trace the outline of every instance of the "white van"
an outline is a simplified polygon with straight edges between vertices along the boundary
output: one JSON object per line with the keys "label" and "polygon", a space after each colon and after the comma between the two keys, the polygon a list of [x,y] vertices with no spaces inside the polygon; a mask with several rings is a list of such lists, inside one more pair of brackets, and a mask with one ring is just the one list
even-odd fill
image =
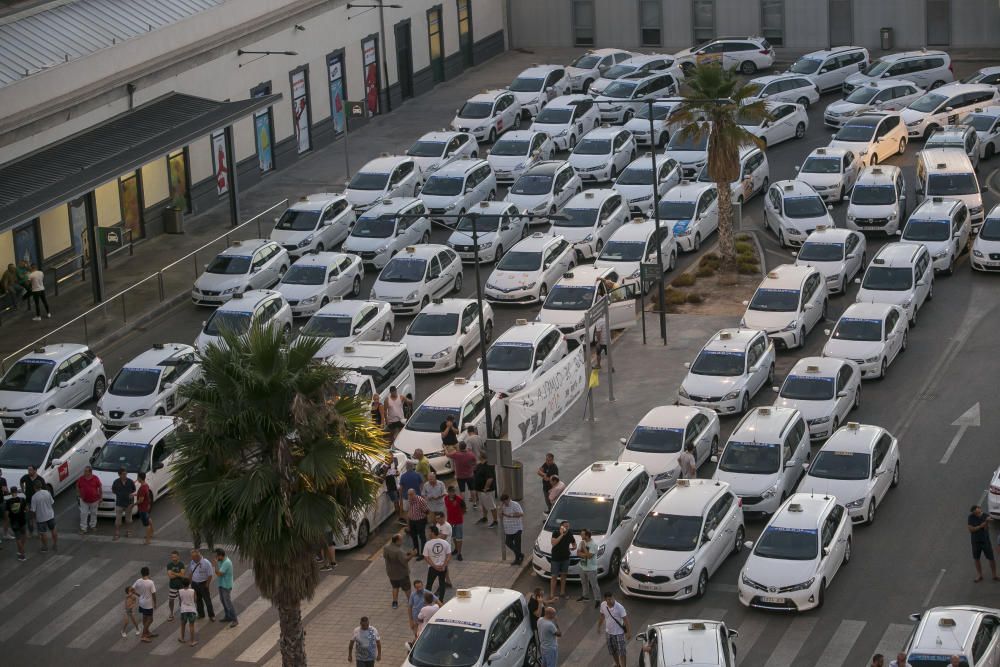
{"label": "white van", "polygon": [[[416,401],[415,376],[406,345],[402,343],[382,341],[354,341],[326,361],[332,365],[347,371],[353,371],[368,376],[373,380],[375,389],[384,401],[389,394],[390,387],[396,386],[399,394]],[[349,378],[345,375],[344,382],[351,382]]]}
{"label": "white van", "polygon": [[973,232],[977,233],[984,220],[984,212],[981,187],[974,167],[968,157],[961,151],[948,148],[923,149],[917,154],[916,177],[915,187],[919,204],[926,197],[937,197],[957,199],[965,203],[968,208],[973,227]]}
{"label": "white van", "polygon": [[830,92],[840,90],[847,77],[867,68],[869,63],[869,53],[866,48],[858,46],[840,46],[825,50],[816,51],[803,55],[790,67],[789,72],[806,76],[815,84],[821,93]]}
{"label": "white van", "polygon": [[935,271],[942,271],[949,275],[953,275],[955,266],[960,256],[967,248],[971,233],[968,210],[964,203],[958,200],[934,197],[925,200],[911,214],[900,234],[900,241],[924,245],[930,253]]}
{"label": "white van", "polygon": [[496,178],[488,161],[480,159],[460,159],[440,168],[429,177],[418,195],[427,207],[428,217],[432,220],[438,220],[452,227],[458,222],[456,218],[440,218],[445,215],[463,215],[481,201],[495,199],[497,187]]}
{"label": "white van", "polygon": [[860,72],[852,74],[845,79],[843,86],[845,96],[858,87],[879,79],[906,79],[925,89],[936,88],[954,80],[953,69],[949,54],[943,51],[921,50],[889,54],[871,62],[870,66]]}

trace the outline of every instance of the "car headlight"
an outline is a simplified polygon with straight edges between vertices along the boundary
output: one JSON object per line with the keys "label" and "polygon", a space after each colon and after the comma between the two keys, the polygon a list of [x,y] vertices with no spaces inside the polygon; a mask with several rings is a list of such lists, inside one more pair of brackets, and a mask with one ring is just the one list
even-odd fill
{"label": "car headlight", "polygon": [[536,282],[531,282],[527,284],[522,286],[522,289],[526,290],[530,290],[534,288],[536,284]]}
{"label": "car headlight", "polygon": [[598,548],[596,556],[600,558],[604,554],[606,549],[606,545],[602,544],[598,547]]}
{"label": "car headlight", "polygon": [[430,356],[432,360],[440,359],[446,357],[450,353],[452,348],[450,346]]}
{"label": "car headlight", "polygon": [[918,120],[907,122],[906,125],[908,127],[915,127],[919,125],[923,122],[922,119],[918,119]]}
{"label": "car headlight", "polygon": [[862,156],[866,155],[868,153],[868,149],[863,149],[859,151],[859,155]]}
{"label": "car headlight", "polygon": [[738,398],[741,392],[737,391],[733,391],[728,393],[723,397],[723,400],[734,400]]}
{"label": "car headlight", "polygon": [[856,216],[852,213],[848,212],[846,215],[846,219],[853,222],[855,220]]}
{"label": "car headlight", "polygon": [[546,554],[536,545],[533,548],[533,554],[536,556],[540,558],[544,558]]}
{"label": "car headlight", "polygon": [[908,298],[901,304],[904,309],[909,308],[912,302],[912,298]]}
{"label": "car headlight", "polygon": [[238,287],[233,287],[223,290],[221,293],[222,295],[231,294],[239,291],[241,289]]}
{"label": "car headlight", "polygon": [[95,411],[97,415],[102,416],[104,415],[104,411],[99,404],[98,406],[95,406]]}
{"label": "car headlight", "polygon": [[138,409],[129,414],[129,418],[136,418],[141,417],[147,413],[149,409]]}
{"label": "car headlight", "polygon": [[878,361],[880,357],[878,356],[875,356],[864,359],[864,363],[874,363]]}
{"label": "car headlight", "polygon": [[681,386],[678,390],[678,395],[684,398],[690,398],[689,393]]}
{"label": "car headlight", "polygon": [[686,577],[690,575],[693,570],[695,563],[694,557],[691,557],[677,570],[674,573],[674,579],[681,579]]}
{"label": "car headlight", "polygon": [[983,257],[983,253],[979,250],[973,249],[973,255],[976,257],[981,258]]}
{"label": "car headlight", "polygon": [[641,202],[650,200],[653,196],[651,192],[649,195],[646,195],[634,198],[629,200],[630,204],[632,202]]}
{"label": "car headlight", "polygon": [[488,289],[498,290],[500,288],[488,281],[487,282],[485,286]]}
{"label": "car headlight", "polygon": [[318,296],[313,296],[304,299],[300,301],[300,305],[308,305],[312,304],[316,302],[318,298]]}
{"label": "car headlight", "polygon": [[669,480],[674,476],[675,470],[671,470],[657,474],[654,478],[654,481],[658,481]]}
{"label": "car headlight", "polygon": [[554,135],[556,137],[562,137],[567,135],[568,131],[567,129],[564,129]]}
{"label": "car headlight", "polygon": [[479,249],[487,249],[493,246],[493,242],[491,241],[483,243],[481,243],[479,247],[481,248]]}
{"label": "car headlight", "polygon": [[788,332],[795,331],[798,327],[798,322],[794,320],[779,331],[783,332]]}
{"label": "car headlight", "polygon": [[314,235],[310,234],[297,244],[297,247],[300,248],[304,247],[310,244],[314,239]]}
{"label": "car headlight", "polygon": [[778,483],[776,481],[772,486],[768,487],[761,495],[762,499],[768,499],[774,496],[777,492],[778,487]]}
{"label": "car headlight", "polygon": [[527,385],[527,381],[525,380],[513,386],[509,389],[507,393],[514,393],[523,389]]}
{"label": "car headlight", "polygon": [[887,219],[891,221],[896,219],[897,217],[897,213],[896,211],[892,211],[887,215]]}
{"label": "car headlight", "polygon": [[807,581],[792,585],[784,588],[784,590],[790,592],[794,591],[805,590],[811,587],[815,582],[815,577],[808,579]]}
{"label": "car headlight", "polygon": [[847,503],[846,502],[845,507],[849,509],[858,509],[863,507],[865,503],[865,498],[861,498]]}
{"label": "car headlight", "polygon": [[944,257],[948,254],[949,251],[947,247],[938,251],[933,254],[933,258],[938,259]]}
{"label": "car headlight", "polygon": [[519,163],[512,168],[515,170],[519,170],[525,168],[527,163],[525,162],[521,162]]}
{"label": "car headlight", "polygon": [[24,410],[24,414],[27,416],[33,416],[38,414],[39,412],[39,406],[33,406],[35,407],[28,408]]}
{"label": "car headlight", "polygon": [[537,205],[531,209],[531,212],[534,213],[544,212],[548,207],[548,202],[544,202]]}
{"label": "car headlight", "polygon": [[406,296],[404,300],[407,301],[411,301],[416,299],[418,295],[418,290],[413,290],[415,291],[412,291]]}
{"label": "car headlight", "polygon": [[740,322],[739,323],[739,328],[746,328],[747,324],[746,326],[745,318],[741,318]]}
{"label": "car headlight", "polygon": [[744,585],[761,590],[767,590],[767,586],[764,585],[748,577],[745,573],[741,573],[741,580]]}
{"label": "car headlight", "polygon": [[830,421],[831,417],[827,416],[823,417],[807,420],[810,425],[819,425],[827,423]]}
{"label": "car headlight", "polygon": [[638,279],[640,276],[641,271],[640,269],[636,269],[629,277],[631,279]]}
{"label": "car headlight", "polygon": [[376,300],[379,298],[378,297],[374,288],[373,288],[370,293],[370,300]]}
{"label": "car headlight", "polygon": [[586,324],[582,321],[575,324],[574,323],[573,329],[574,331],[578,331],[583,329],[585,325]]}
{"label": "car headlight", "polygon": [[593,234],[589,234],[582,240],[585,242],[590,242],[592,241],[594,237]]}
{"label": "car headlight", "polygon": [[478,126],[473,129],[473,132],[477,132],[484,131],[486,128],[485,124],[480,126]]}
{"label": "car headlight", "polygon": [[627,554],[622,560],[620,564],[620,570],[626,574],[629,574],[631,570],[628,560],[628,556]]}

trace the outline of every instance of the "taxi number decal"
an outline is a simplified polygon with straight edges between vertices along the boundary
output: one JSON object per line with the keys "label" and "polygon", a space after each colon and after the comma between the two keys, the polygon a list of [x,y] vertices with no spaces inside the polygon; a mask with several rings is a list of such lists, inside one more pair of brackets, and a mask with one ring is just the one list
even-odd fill
{"label": "taxi number decal", "polygon": [[69,467],[68,462],[63,462],[58,468],[58,475],[59,481],[63,481],[68,478],[69,474]]}

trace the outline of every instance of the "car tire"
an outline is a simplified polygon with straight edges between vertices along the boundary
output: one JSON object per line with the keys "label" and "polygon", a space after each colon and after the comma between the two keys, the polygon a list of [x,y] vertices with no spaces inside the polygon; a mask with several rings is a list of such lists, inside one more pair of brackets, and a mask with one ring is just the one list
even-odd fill
{"label": "car tire", "polygon": [[777,235],[777,239],[780,247],[785,249],[786,245],[785,240],[782,232],[779,227],[779,229]]}
{"label": "car tire", "polygon": [[622,556],[620,550],[616,549],[612,554],[609,563],[608,576],[614,580],[617,580],[619,573]]}
{"label": "car tire", "polygon": [[484,337],[486,343],[490,343],[492,339],[493,329],[493,324],[492,320],[488,320],[484,327]]}
{"label": "car tire", "polygon": [[861,405],[861,401],[862,391],[860,383],[857,392],[856,390],[854,401],[852,406],[852,410],[857,410]]}
{"label": "car tire", "polygon": [[657,141],[657,148],[664,148],[669,141],[670,137],[669,132],[665,131],[661,133],[658,143]]}
{"label": "car tire", "polygon": [[595,257],[600,254],[603,249],[604,245],[603,241],[602,239],[598,239],[595,245],[595,252],[594,250]]}
{"label": "car tire", "polygon": [[106,391],[107,385],[106,378],[103,376],[99,376],[94,382],[92,398],[95,402],[99,401]]}
{"label": "car tire", "polygon": [[521,114],[519,113],[515,118],[513,125],[513,130],[519,130],[521,125]]}
{"label": "car tire", "polygon": [[392,333],[392,324],[386,324],[383,329],[381,340],[384,341],[391,341]]}
{"label": "car tire", "polygon": [[613,182],[614,181],[616,180],[618,174],[616,165],[612,165],[611,171],[609,175],[609,180]]}
{"label": "car tire", "polygon": [[430,297],[425,295],[421,301],[420,308],[422,311],[430,302]]}
{"label": "car tire", "polygon": [[710,455],[718,455],[719,444],[719,440],[718,436],[714,436],[710,448]]}
{"label": "car tire", "polygon": [[628,110],[624,112],[623,117],[623,121],[622,123],[623,125],[629,122],[634,116],[634,111],[630,110]]}
{"label": "car tire", "polygon": [[697,232],[694,239],[692,250],[696,252],[700,249],[701,243],[701,239],[700,232]]}
{"label": "car tire", "polygon": [[744,393],[742,398],[740,410],[740,414],[743,415],[747,413],[749,409],[749,397],[747,393]]}
{"label": "car tire", "polygon": [[775,368],[775,364],[772,363],[769,368],[767,380],[767,386],[773,386],[774,384]]}
{"label": "car tire", "polygon": [[807,334],[806,329],[804,325],[800,328],[799,337],[799,343],[798,348],[804,348]]}
{"label": "car tire", "polygon": [[842,295],[846,295],[848,290],[849,282],[846,274],[842,281],[841,286],[840,292]]}
{"label": "car tire", "polygon": [[458,273],[454,281],[453,290],[452,290],[455,294],[460,293],[463,285],[463,273]]}
{"label": "car tire", "polygon": [[161,408],[156,409],[155,416],[165,416],[166,414],[165,410],[161,407]]}
{"label": "car tire", "polygon": [[357,541],[356,548],[363,548],[367,543],[370,536],[370,529],[367,520],[362,520],[357,529]]}
{"label": "car tire", "polygon": [[945,84],[945,82],[941,80],[937,80],[930,86],[929,90],[933,90]]}
{"label": "car tire", "polygon": [[897,487],[900,481],[900,471],[899,462],[897,461],[894,467],[892,480],[890,484],[891,488]]}
{"label": "car tire", "polygon": [[806,128],[805,123],[801,122],[796,126],[795,138],[800,139],[804,138],[806,134]]}
{"label": "car tire", "polygon": [[670,257],[668,261],[668,272],[672,272],[676,268],[677,260],[677,254],[676,250],[672,251]]}
{"label": "car tire", "polygon": [[287,271],[288,268],[287,265],[282,265],[279,270],[279,276],[283,276]]}
{"label": "car tire", "polygon": [[497,136],[495,128],[494,128],[490,130],[487,141],[490,145],[491,144],[495,143]]}
{"label": "car tire", "polygon": [[292,329],[291,324],[285,324],[282,330],[282,337],[284,342],[286,343],[290,340],[291,336],[291,331]]}
{"label": "car tire", "polygon": [[696,591],[694,597],[696,599],[702,599],[707,591],[708,577],[707,570],[702,569],[699,575]]}
{"label": "car tire", "polygon": [[918,311],[915,305],[914,307],[913,316],[909,320],[909,328],[914,328],[917,326],[918,318]]}
{"label": "car tire", "polygon": [[874,152],[871,157],[869,161],[869,166],[876,166],[879,164],[879,160],[877,152]]}
{"label": "car tire", "polygon": [[322,308],[323,307],[329,304],[329,298],[325,297],[321,300],[320,308],[321,307]]}
{"label": "car tire", "polygon": [[501,438],[503,431],[503,424],[502,419],[499,415],[494,419],[492,428],[492,438]]}
{"label": "car tire", "polygon": [[824,300],[822,307],[821,316],[821,320],[827,320],[828,312],[828,307],[829,303],[828,300]]}
{"label": "car tire", "polygon": [[753,62],[748,60],[741,63],[739,68],[741,72],[745,75],[751,75],[755,74],[757,70],[757,65]]}
{"label": "car tire", "polygon": [[984,150],[984,155],[983,160],[989,160],[995,156],[995,150],[994,145],[991,143],[986,146]]}
{"label": "car tire", "polygon": [[572,152],[576,145],[576,138],[575,134],[571,134],[569,139],[568,142],[568,151]]}
{"label": "car tire", "polygon": [[502,258],[504,251],[503,245],[498,245],[494,251],[493,261],[494,263],[498,261]]}
{"label": "car tire", "polygon": [[460,372],[465,361],[463,348],[459,347],[460,348],[456,351],[455,362],[455,366],[454,368],[455,372]]}
{"label": "car tire", "polygon": [[933,277],[932,279],[926,299],[926,301],[932,301],[933,299],[934,285]]}
{"label": "car tire", "polygon": [[353,282],[352,289],[352,296],[356,297],[360,296],[362,283],[360,276],[356,276]]}
{"label": "car tire", "polygon": [[924,133],[923,138],[926,141],[932,134],[940,129],[936,124],[931,124],[926,128]]}
{"label": "car tire", "polygon": [[540,655],[538,645],[535,639],[531,639],[526,649],[522,667],[541,667]]}
{"label": "car tire", "polygon": [[322,242],[317,244],[316,249],[316,253],[320,253],[325,251],[325,247],[323,243]]}
{"label": "car tire", "polygon": [[430,238],[431,238],[429,230],[422,235],[421,239],[421,243],[425,244],[430,242]]}
{"label": "car tire", "polygon": [[874,498],[869,501],[868,509],[865,518],[865,523],[868,525],[872,525],[874,522],[876,514],[876,506]]}
{"label": "car tire", "polygon": [[820,609],[824,606],[825,596],[826,581],[824,577],[821,581],[817,596],[817,601],[815,609]]}
{"label": "car tire", "polygon": [[852,555],[852,538],[848,537],[846,542],[842,565],[846,565],[850,562]]}
{"label": "car tire", "polygon": [[951,276],[954,275],[955,259],[953,255],[949,262],[948,268],[944,271],[945,275]]}
{"label": "car tire", "polygon": [[742,525],[738,528],[737,532],[733,550],[732,554],[740,554],[744,547],[743,543],[745,539],[745,529]]}
{"label": "car tire", "polygon": [[908,345],[908,332],[904,331],[903,333],[901,345],[900,349],[900,353],[906,352]]}
{"label": "car tire", "polygon": [[543,282],[539,289],[539,300],[540,302],[544,301],[548,293],[548,288]]}
{"label": "car tire", "polygon": [[899,142],[899,144],[897,152],[898,155],[902,155],[905,153],[906,145],[906,140],[905,138],[901,138]]}
{"label": "car tire", "polygon": [[470,156],[471,159],[478,159],[478,151],[473,151]]}
{"label": "car tire", "polygon": [[594,81],[589,79],[585,81],[584,82],[582,86],[581,89],[582,94],[587,94],[593,82]]}
{"label": "car tire", "polygon": [[496,198],[496,192],[495,190],[491,190],[488,195],[487,197],[487,201],[494,201]]}
{"label": "car tire", "polygon": [[804,97],[800,97],[797,101],[797,105],[798,104],[804,107],[804,109],[808,110],[810,103],[809,99],[807,97],[803,96]]}
{"label": "car tire", "polygon": [[840,189],[838,200],[838,203],[842,203],[844,201],[846,193],[845,191],[845,187],[843,185]]}

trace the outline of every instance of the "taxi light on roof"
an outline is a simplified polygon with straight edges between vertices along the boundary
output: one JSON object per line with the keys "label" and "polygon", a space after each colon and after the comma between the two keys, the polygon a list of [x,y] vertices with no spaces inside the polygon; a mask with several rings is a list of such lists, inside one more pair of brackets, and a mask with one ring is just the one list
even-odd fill
{"label": "taxi light on roof", "polygon": [[468,381],[467,378],[459,377],[453,379],[454,384],[458,385],[462,385],[467,384]]}
{"label": "taxi light on roof", "polygon": [[719,335],[719,339],[722,340],[728,340],[732,338],[732,333],[727,331],[722,331]]}
{"label": "taxi light on roof", "polygon": [[405,249],[406,252],[411,254],[415,252],[415,247],[413,246],[407,246]]}
{"label": "taxi light on roof", "polygon": [[353,354],[355,351],[355,347],[351,346],[344,346],[346,347],[342,348],[342,352],[346,354]]}
{"label": "taxi light on roof", "polygon": [[871,170],[873,174],[879,174],[879,175],[883,173],[883,170],[879,167],[875,167]]}
{"label": "taxi light on roof", "polygon": [[813,373],[818,373],[820,369],[819,368],[819,367],[814,365],[810,365],[806,367],[806,372]]}
{"label": "taxi light on roof", "polygon": [[688,624],[688,631],[706,631],[706,626],[704,623],[697,622]]}
{"label": "taxi light on roof", "polygon": [[134,422],[129,424],[129,430],[140,430],[141,426],[139,422]]}
{"label": "taxi light on roof", "polygon": [[776,279],[779,277],[777,273],[778,272],[772,271],[767,274],[768,278],[772,279]]}
{"label": "taxi light on roof", "polygon": [[801,505],[797,503],[793,503],[788,506],[788,512],[796,512],[800,513],[804,511]]}
{"label": "taxi light on roof", "polygon": [[881,265],[885,263],[885,260],[881,258],[877,258],[873,259],[873,264]]}
{"label": "taxi light on roof", "polygon": [[937,169],[944,169],[948,166],[944,163],[938,163],[936,166]]}
{"label": "taxi light on roof", "polygon": [[943,198],[939,196],[935,196],[931,198],[934,203],[941,203],[943,202]]}
{"label": "taxi light on roof", "polygon": [[442,298],[434,298],[432,301],[432,303],[437,304],[442,304],[444,303],[444,299]]}
{"label": "taxi light on roof", "polygon": [[587,199],[593,199],[595,195],[592,191],[588,191],[584,193],[584,197]]}
{"label": "taxi light on roof", "polygon": [[330,298],[331,302],[339,302],[343,301],[343,297],[341,296],[335,296]]}
{"label": "taxi light on roof", "polygon": [[472,597],[472,592],[468,589],[458,589],[456,592],[456,597],[463,599],[468,599]]}
{"label": "taxi light on roof", "polygon": [[828,227],[828,226],[824,224],[819,224],[815,229],[815,231],[824,231],[829,228]]}
{"label": "taxi light on roof", "polygon": [[484,209],[489,207],[489,202],[484,200],[484,201],[479,202],[479,207]]}
{"label": "taxi light on roof", "polygon": [[532,234],[532,238],[544,238],[544,234],[541,232],[536,232]]}
{"label": "taxi light on roof", "polygon": [[599,472],[601,471],[605,471],[605,467],[603,463],[593,463],[591,466],[591,471]]}
{"label": "taxi light on roof", "polygon": [[516,319],[515,321],[515,325],[520,326],[527,325],[527,320],[525,319]]}
{"label": "taxi light on roof", "polygon": [[816,150],[816,154],[821,155],[826,155],[827,152],[825,148],[819,148],[817,149]]}
{"label": "taxi light on roof", "polygon": [[957,626],[956,622],[953,618],[947,617],[943,617],[939,619],[938,624],[941,627],[947,627],[951,628]]}
{"label": "taxi light on roof", "polygon": [[299,201],[302,202],[308,201],[308,196],[304,195],[302,195],[299,197]]}
{"label": "taxi light on roof", "polygon": [[676,485],[682,487],[689,487],[690,485],[690,480],[686,479],[680,479],[676,481]]}
{"label": "taxi light on roof", "polygon": [[33,349],[33,353],[44,353],[45,351],[45,347],[43,346],[38,346]]}
{"label": "taxi light on roof", "polygon": [[165,349],[165,345],[162,343],[154,343],[153,345],[153,349],[161,350]]}
{"label": "taxi light on roof", "polygon": [[769,407],[760,407],[759,410],[759,414],[763,416],[767,416],[771,415],[771,408]]}
{"label": "taxi light on roof", "polygon": [[382,205],[383,204],[390,205],[394,202],[391,198],[386,198],[381,200]]}
{"label": "taxi light on roof", "polygon": [[565,272],[562,277],[566,279],[572,279],[574,276],[575,275],[571,272]]}
{"label": "taxi light on roof", "polygon": [[380,155],[380,157],[388,157],[391,155],[387,152],[381,152]]}
{"label": "taxi light on roof", "polygon": [[855,431],[859,429],[860,425],[858,422],[848,422],[846,426],[849,430],[853,430]]}
{"label": "taxi light on roof", "polygon": [[633,224],[641,224],[645,223],[645,218],[641,217],[635,217],[631,220]]}
{"label": "taxi light on roof", "polygon": [[243,297],[243,293],[241,292],[234,292],[232,296],[233,299],[242,299]]}
{"label": "taxi light on roof", "polygon": [[791,192],[794,190],[794,186],[790,184],[786,184],[783,188],[785,192]]}
{"label": "taxi light on roof", "polygon": [[242,242],[238,240],[236,240],[231,244],[233,248],[234,247],[238,247],[242,245]]}

